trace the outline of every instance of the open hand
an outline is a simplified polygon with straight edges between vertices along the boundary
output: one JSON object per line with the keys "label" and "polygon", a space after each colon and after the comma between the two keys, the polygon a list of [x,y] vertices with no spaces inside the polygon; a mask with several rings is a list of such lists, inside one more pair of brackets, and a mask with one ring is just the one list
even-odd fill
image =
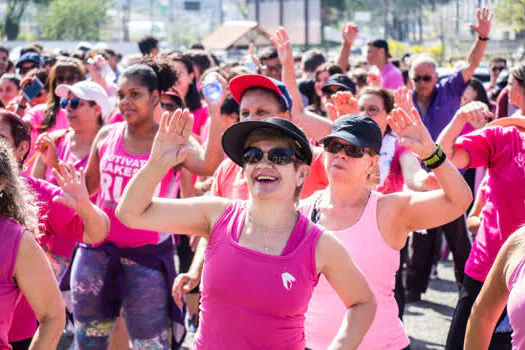
{"label": "open hand", "polygon": [[492,17],[493,17],[493,11],[486,7],[481,9],[477,9],[476,18],[477,16],[477,25],[470,24],[470,28],[474,30],[478,35],[479,37],[484,38],[488,38],[490,33]]}
{"label": "open hand", "polygon": [[395,105],[396,108],[401,108],[408,114],[412,113],[411,112],[412,108],[414,108],[412,93],[412,90],[409,89],[405,87],[401,87],[401,88],[396,89],[394,93]]}
{"label": "open hand", "polygon": [[161,166],[167,170],[168,169],[184,162],[190,148],[188,144],[192,129],[194,120],[188,109],[178,109],[172,113],[164,112],[161,117],[159,128],[155,137],[148,162]]}
{"label": "open hand", "polygon": [[328,103],[324,106],[328,114],[332,121],[334,121],[340,117],[345,115],[352,114],[358,114],[358,102],[351,92],[347,91],[341,91],[331,96],[333,103]]}
{"label": "open hand", "polygon": [[349,46],[352,46],[356,38],[359,33],[359,29],[357,25],[354,23],[348,23],[343,26],[342,31],[342,37],[345,44]]}
{"label": "open hand", "polygon": [[418,155],[421,159],[425,159],[431,156],[435,151],[437,147],[433,141],[426,127],[422,122],[418,111],[413,107],[410,114],[400,108],[396,108],[387,117],[387,121],[392,129],[399,137],[399,144],[409,149]]}
{"label": "open hand", "polygon": [[72,164],[60,163],[58,169],[51,169],[57,181],[63,192],[62,196],[54,196],[53,201],[58,202],[78,212],[80,209],[90,205],[90,199],[85,180],[85,171],[83,167],[78,172]]}
{"label": "open hand", "polygon": [[293,56],[290,39],[284,27],[279,27],[274,36],[271,37],[272,44],[276,47],[280,61],[283,66],[291,65],[293,68]]}

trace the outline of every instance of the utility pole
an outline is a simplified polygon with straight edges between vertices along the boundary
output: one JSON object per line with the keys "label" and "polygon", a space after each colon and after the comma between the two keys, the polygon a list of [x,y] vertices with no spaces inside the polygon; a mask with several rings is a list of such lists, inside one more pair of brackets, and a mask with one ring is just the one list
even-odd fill
{"label": "utility pole", "polygon": [[384,15],[384,19],[383,17],[384,25],[384,34],[383,36],[385,40],[388,38],[388,24],[389,6],[389,0],[384,0],[384,9],[383,7]]}
{"label": "utility pole", "polygon": [[280,26],[284,26],[284,0],[279,0],[279,24]]}
{"label": "utility pole", "polygon": [[153,11],[153,0],[150,0],[150,15],[151,31],[151,35],[155,34],[154,33]]}
{"label": "utility pole", "polygon": [[309,45],[309,2],[308,0],[304,0],[304,10],[305,30],[305,49],[308,49]]}
{"label": "utility pole", "polygon": [[260,21],[260,13],[259,0],[255,0],[255,19],[258,24]]}
{"label": "utility pole", "polygon": [[131,0],[127,0],[125,4],[123,4],[122,26],[123,30],[123,41],[125,42],[129,42],[130,40],[129,24],[131,15]]}
{"label": "utility pole", "polygon": [[224,21],[223,3],[223,0],[219,0],[219,25],[222,25]]}

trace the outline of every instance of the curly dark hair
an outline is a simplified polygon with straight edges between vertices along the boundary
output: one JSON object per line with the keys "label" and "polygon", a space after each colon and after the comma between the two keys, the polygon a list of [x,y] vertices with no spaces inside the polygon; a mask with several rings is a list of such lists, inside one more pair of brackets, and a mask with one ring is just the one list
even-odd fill
{"label": "curly dark hair", "polygon": [[3,140],[0,140],[0,183],[5,186],[0,193],[0,215],[10,218],[26,228],[35,235],[39,233],[38,222],[38,208],[34,196],[32,195],[23,179],[19,173],[19,168],[9,144]]}

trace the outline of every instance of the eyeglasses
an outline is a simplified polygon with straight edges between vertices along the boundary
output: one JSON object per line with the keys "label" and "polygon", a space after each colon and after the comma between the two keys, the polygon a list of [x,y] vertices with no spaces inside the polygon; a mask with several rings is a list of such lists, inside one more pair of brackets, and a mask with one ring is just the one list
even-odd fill
{"label": "eyeglasses", "polygon": [[382,108],[376,105],[370,105],[368,106],[363,106],[359,107],[359,113],[364,114],[365,114],[372,117],[377,115],[382,109]]}
{"label": "eyeglasses", "polygon": [[330,153],[335,154],[339,153],[343,149],[345,150],[345,154],[350,157],[355,158],[362,158],[366,152],[365,148],[350,144],[345,145],[339,142],[334,139],[328,139],[324,141],[324,150]]}
{"label": "eyeglasses", "polygon": [[254,164],[260,162],[263,158],[265,153],[267,153],[268,159],[271,162],[277,165],[286,165],[294,161],[298,161],[299,160],[291,149],[285,148],[271,148],[268,152],[264,152],[259,148],[251,147],[244,151],[243,159],[243,163]]}
{"label": "eyeglasses", "polygon": [[263,71],[270,72],[280,72],[282,69],[282,65],[280,64],[273,66],[262,66]]}
{"label": "eyeglasses", "polygon": [[61,109],[65,110],[69,107],[68,106],[73,110],[76,110],[80,105],[81,100],[77,97],[75,97],[70,99],[62,98],[61,97],[60,104]]}
{"label": "eyeglasses", "polygon": [[430,82],[432,80],[432,76],[430,75],[426,75],[422,76],[417,76],[413,77],[414,82],[418,83],[419,81],[423,80],[425,82]]}
{"label": "eyeglasses", "polygon": [[494,72],[500,72],[505,69],[505,67],[499,66],[493,66],[495,67],[491,67],[491,71]]}
{"label": "eyeglasses", "polygon": [[30,66],[22,67],[19,69],[20,75],[24,75],[31,71],[32,70],[40,68],[41,67],[37,65],[34,65]]}
{"label": "eyeglasses", "polygon": [[165,110],[170,112],[174,112],[175,110],[179,108],[183,108],[184,107],[180,104],[174,103],[162,103],[161,101],[161,108]]}

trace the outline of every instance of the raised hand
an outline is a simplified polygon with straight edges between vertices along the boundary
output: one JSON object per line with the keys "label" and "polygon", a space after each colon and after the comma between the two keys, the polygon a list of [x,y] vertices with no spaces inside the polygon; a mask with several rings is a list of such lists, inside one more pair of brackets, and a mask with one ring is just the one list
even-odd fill
{"label": "raised hand", "polygon": [[372,72],[369,72],[368,74],[367,83],[368,85],[377,87],[381,87],[382,85],[382,79],[380,75]]}
{"label": "raised hand", "polygon": [[219,113],[210,113],[210,115],[216,115],[214,114],[220,115],[220,109],[223,103],[227,96],[228,92],[228,84],[226,80],[221,74],[217,74],[217,80],[220,81],[222,94],[221,95],[217,100],[213,101],[205,98],[206,102],[210,109],[214,109]]}
{"label": "raised hand", "polygon": [[58,170],[54,168],[52,171],[57,181],[63,192],[63,195],[54,197],[53,201],[61,203],[78,212],[82,208],[84,208],[90,204],[90,199],[85,180],[85,171],[82,167],[79,172],[70,164],[60,163]]}
{"label": "raised hand", "polygon": [[283,66],[291,64],[293,67],[293,56],[291,44],[289,37],[284,27],[279,27],[274,36],[271,37],[272,44],[277,48],[279,58]]}
{"label": "raised hand", "polygon": [[356,38],[359,33],[359,29],[357,25],[354,23],[348,23],[343,26],[342,31],[342,37],[345,44],[349,46],[352,46]]}
{"label": "raised hand", "polygon": [[477,16],[477,25],[470,24],[470,28],[474,30],[478,35],[479,37],[484,38],[488,38],[490,33],[491,26],[491,22],[493,17],[493,11],[486,7],[481,9],[477,9],[476,18]]}
{"label": "raised hand", "polygon": [[418,155],[421,159],[425,159],[431,156],[435,151],[437,147],[433,141],[428,131],[422,122],[418,111],[413,107],[410,114],[400,108],[396,108],[387,117],[387,121],[394,132],[398,135],[400,144]]}
{"label": "raised hand", "polygon": [[408,114],[412,113],[411,112],[412,108],[414,108],[412,93],[412,90],[409,89],[405,87],[401,87],[401,88],[396,89],[394,93],[395,105],[396,108],[402,108]]}
{"label": "raised hand", "polygon": [[161,118],[158,131],[155,137],[148,162],[162,167],[166,170],[184,162],[189,150],[188,142],[191,134],[194,120],[188,109],[178,109],[172,113],[164,112]]}
{"label": "raised hand", "polygon": [[347,91],[342,91],[332,95],[332,99],[333,103],[326,103],[325,107],[330,118],[333,121],[344,115],[353,114],[358,114],[358,103],[357,99],[353,96],[351,92]]}
{"label": "raised hand", "polygon": [[59,162],[56,149],[55,142],[51,136],[47,133],[42,133],[37,139],[35,146],[36,150],[40,153],[42,160],[48,167],[57,167]]}
{"label": "raised hand", "polygon": [[467,121],[477,128],[481,127],[487,123],[487,121],[492,119],[493,115],[489,110],[487,105],[481,102],[477,101],[473,101],[461,107],[456,113],[456,118],[461,118]]}

